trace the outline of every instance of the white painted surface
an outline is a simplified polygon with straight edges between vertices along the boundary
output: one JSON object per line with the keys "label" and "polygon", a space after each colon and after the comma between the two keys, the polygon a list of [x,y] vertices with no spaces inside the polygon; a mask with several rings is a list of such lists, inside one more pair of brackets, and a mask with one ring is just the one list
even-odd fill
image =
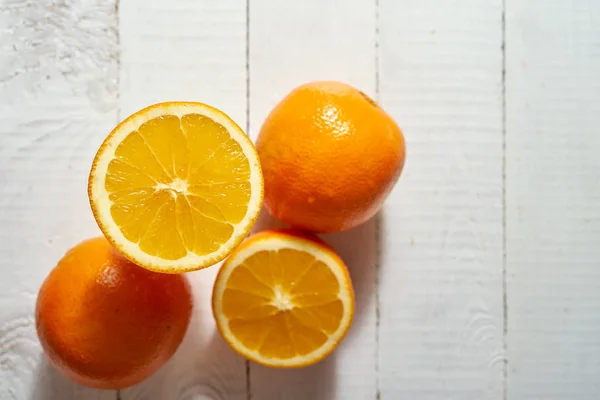
{"label": "white painted surface", "polygon": [[600,2],[593,0],[573,2],[535,0],[531,1],[507,0],[506,150],[508,314],[508,399],[600,399],[600,52]]}
{"label": "white painted surface", "polygon": [[439,7],[439,2],[432,0],[403,1],[402,8],[394,0],[381,0],[380,19],[380,101],[401,123],[407,139],[407,162],[404,175],[388,201],[382,221],[381,237],[379,357],[381,399],[443,399],[498,400],[503,396],[502,216],[502,5],[500,0],[483,2],[476,0],[454,2],[452,7]]}
{"label": "white painted surface", "polygon": [[[88,209],[85,187],[91,159],[99,143],[119,119],[150,103],[168,100],[200,100],[223,109],[255,138],[268,111],[294,86],[313,79],[343,79],[377,98],[405,130],[408,157],[404,174],[379,218],[347,233],[326,236],[350,266],[357,293],[357,317],[349,335],[336,352],[321,364],[302,370],[274,371],[248,363],[229,349],[214,330],[209,300],[216,267],[191,274],[196,302],[192,326],[176,356],[152,378],[119,394],[121,400],[196,399],[319,399],[588,400],[600,398],[600,262],[600,3],[594,0],[576,2],[529,0],[492,1],[376,0],[245,1],[141,0],[101,1],[0,0],[0,8],[0,288],[0,399],[117,399],[117,392],[88,390],[66,380],[44,361],[34,332],[33,308],[37,291],[46,274],[69,246],[99,233]],[[264,214],[256,229],[277,223]]]}
{"label": "white painted surface", "polygon": [[47,274],[68,248],[82,240],[100,233],[90,213],[87,198],[87,177],[93,156],[106,133],[116,123],[117,23],[113,13],[114,3],[104,0],[91,0],[85,4],[69,1],[59,3],[46,0],[4,1],[0,4],[0,210],[0,399],[66,400],[71,399],[109,400],[115,399],[115,391],[93,391],[72,383],[58,374],[43,358],[36,334],[33,313],[38,289]]}

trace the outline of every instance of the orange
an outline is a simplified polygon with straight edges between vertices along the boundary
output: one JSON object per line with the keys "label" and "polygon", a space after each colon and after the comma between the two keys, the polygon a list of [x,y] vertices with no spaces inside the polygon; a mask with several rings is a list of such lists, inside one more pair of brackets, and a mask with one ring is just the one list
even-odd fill
{"label": "orange", "polygon": [[119,124],[108,136],[96,154],[90,175],[88,190],[92,210],[99,227],[110,242],[129,259],[142,267],[159,272],[178,273],[207,267],[223,259],[246,237],[259,213],[263,198],[263,181],[259,160],[253,144],[241,129],[223,112],[202,103],[171,102],[157,104],[137,112]]}
{"label": "orange", "polygon": [[119,389],[138,383],[152,374],[173,355],[183,338],[190,319],[192,308],[192,298],[189,284],[184,276],[153,273],[135,265],[119,254],[105,238],[96,238],[82,242],[69,251],[49,274],[39,291],[36,310],[36,326],[42,347],[52,364],[63,374],[76,382],[90,387],[108,389]]}
{"label": "orange", "polygon": [[354,294],[347,268],[335,251],[318,239],[312,236],[284,230],[262,232],[243,242],[224,263],[217,277],[213,292],[213,311],[219,331],[232,348],[244,357],[266,366],[286,368],[302,367],[316,363],[332,352],[347,333],[354,314]]}
{"label": "orange", "polygon": [[256,144],[262,165],[265,185],[265,204],[272,215],[296,228],[316,232],[334,232],[348,229],[363,223],[377,212],[400,176],[405,158],[405,144],[401,130],[390,116],[372,100],[359,90],[341,82],[312,82],[296,88],[275,107],[264,122]]}

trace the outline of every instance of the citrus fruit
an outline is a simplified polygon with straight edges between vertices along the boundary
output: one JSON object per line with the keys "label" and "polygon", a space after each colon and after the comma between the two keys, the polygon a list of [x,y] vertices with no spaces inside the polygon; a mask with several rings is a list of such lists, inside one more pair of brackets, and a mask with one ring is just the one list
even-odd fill
{"label": "citrus fruit", "polygon": [[342,260],[332,249],[315,237],[290,231],[265,231],[251,237],[240,245],[224,263],[218,274],[213,291],[213,311],[219,331],[232,348],[244,357],[266,366],[287,368],[300,367],[316,363],[333,351],[345,335],[352,321],[354,310],[354,294],[348,271]]}
{"label": "citrus fruit", "polygon": [[261,209],[263,194],[263,183],[259,160],[253,144],[240,128],[222,112],[203,103],[171,102],[157,104],[137,112],[119,124],[108,136],[96,154],[89,178],[88,192],[93,213],[100,228],[109,241],[130,260],[141,266],[159,272],[176,273],[208,267],[226,257],[248,234]]}
{"label": "citrus fruit", "polygon": [[341,82],[312,82],[296,88],[273,109],[262,126],[256,144],[262,165],[265,185],[265,205],[275,217],[299,229],[317,232],[334,232],[348,229],[363,223],[377,212],[400,176],[405,161],[405,144],[401,130],[390,116],[372,100],[359,90]]}
{"label": "citrus fruit", "polygon": [[118,389],[136,384],[152,374],[173,355],[183,338],[190,319],[192,308],[192,298],[189,284],[183,275],[157,274],[136,266],[117,252],[105,238],[96,238],[82,242],[67,253],[50,273],[39,291],[36,309],[36,321],[37,331],[44,351],[53,365],[66,376],[79,383],[93,388]]}

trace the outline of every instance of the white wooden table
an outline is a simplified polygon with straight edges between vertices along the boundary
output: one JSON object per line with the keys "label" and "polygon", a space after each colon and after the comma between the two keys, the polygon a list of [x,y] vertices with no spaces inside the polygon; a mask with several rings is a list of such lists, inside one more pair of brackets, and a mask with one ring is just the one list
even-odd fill
{"label": "white wooden table", "polygon": [[[0,399],[179,400],[206,399],[222,400],[321,399],[355,400],[600,400],[600,0],[177,0],[0,0]],[[99,234],[87,203],[86,182],[92,157],[103,138],[120,119],[153,102],[169,100],[202,100],[223,109],[255,138],[265,115],[287,91],[300,83],[320,79],[336,79],[354,84],[377,99],[396,119],[406,134],[408,158],[403,176],[377,219],[349,232],[326,236],[349,264],[357,291],[357,316],[350,333],[336,353],[319,365],[301,370],[278,371],[256,366],[233,353],[216,333],[208,302],[217,267],[191,274],[196,301],[193,323],[178,353],[159,373],[141,384],[121,392],[88,390],[64,379],[44,360],[35,334],[33,310],[39,284],[64,252],[82,239]]]}

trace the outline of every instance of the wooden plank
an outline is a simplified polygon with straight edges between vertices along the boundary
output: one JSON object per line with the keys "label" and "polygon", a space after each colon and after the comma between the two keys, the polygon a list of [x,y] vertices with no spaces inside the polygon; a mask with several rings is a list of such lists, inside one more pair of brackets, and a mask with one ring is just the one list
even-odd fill
{"label": "wooden plank", "polygon": [[508,399],[583,400],[600,398],[600,310],[600,156],[600,2],[593,0],[573,2],[532,0],[527,2],[508,0],[506,6],[506,156],[508,311]]}
{"label": "wooden plank", "polygon": [[[275,104],[293,88],[308,81],[325,79],[345,81],[374,96],[375,90],[375,3],[371,0],[357,0],[350,2],[335,0],[282,1],[272,2],[262,0],[250,2],[249,26],[250,108],[250,134],[255,138],[265,117]],[[375,313],[374,272],[376,248],[374,221],[345,233],[328,235],[324,238],[335,246],[350,268],[356,292],[357,313],[355,321],[348,335],[336,352],[323,362],[308,368],[297,370],[271,370],[251,363],[251,393],[253,399],[373,399],[375,395]]]}
{"label": "wooden plank", "polygon": [[[158,0],[122,1],[120,8],[120,39],[121,45],[120,104],[122,118],[143,107],[156,102],[175,100],[201,101],[218,107],[229,115],[243,128],[246,124],[246,0],[209,1],[183,0],[168,2]],[[246,378],[245,361],[228,347],[215,329],[210,300],[218,266],[188,274],[194,289],[194,313],[189,330],[180,348],[171,361],[149,380],[130,389],[121,392],[121,399],[187,399],[191,398],[232,399],[246,399]]]}
{"label": "wooden plank", "polygon": [[381,239],[379,354],[379,387],[381,399],[495,399],[503,398],[503,305],[502,145],[502,4],[500,0],[487,1],[469,0],[448,3],[431,0],[380,0],[380,99],[382,106],[394,116],[404,131],[407,142],[407,161],[404,173],[388,201],[382,218]]}
{"label": "wooden plank", "polygon": [[86,189],[91,160],[103,138],[116,122],[116,108],[117,48],[115,3],[103,0],[83,2],[28,1],[4,1],[0,7],[0,23],[3,33],[0,37],[0,191],[0,318],[0,399],[68,399],[115,400],[116,392],[87,389],[67,380],[52,367],[42,354],[35,330],[34,310],[38,289],[48,273],[68,248],[82,240],[99,233],[90,211]]}

